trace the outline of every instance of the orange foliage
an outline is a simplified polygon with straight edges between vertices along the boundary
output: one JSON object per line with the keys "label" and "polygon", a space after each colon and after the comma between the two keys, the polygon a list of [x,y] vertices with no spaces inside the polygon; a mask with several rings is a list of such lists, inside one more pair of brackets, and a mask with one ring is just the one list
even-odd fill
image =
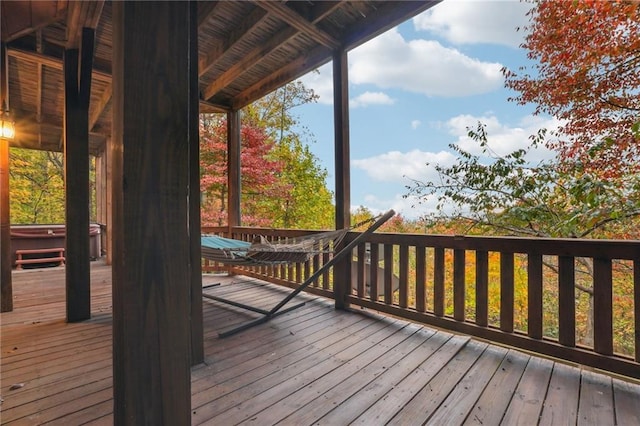
{"label": "orange foliage", "polygon": [[522,104],[537,103],[536,113],[548,113],[566,121],[563,131],[567,138],[556,145],[565,160],[578,160],[588,167],[602,172],[604,176],[613,176],[621,173],[640,170],[640,134],[637,130],[640,103],[640,3],[627,1],[596,1],[592,0],[554,1],[537,2],[530,14],[531,23],[523,47],[527,49],[529,58],[537,62],[532,73],[503,70],[507,78],[506,85],[520,93],[514,100]]}

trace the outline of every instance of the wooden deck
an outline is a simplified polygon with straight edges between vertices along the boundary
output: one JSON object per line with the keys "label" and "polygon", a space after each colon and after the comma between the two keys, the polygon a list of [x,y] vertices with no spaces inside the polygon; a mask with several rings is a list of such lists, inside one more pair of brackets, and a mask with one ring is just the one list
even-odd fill
{"label": "wooden deck", "polygon": [[[243,423],[257,425],[435,424],[522,425],[543,424],[640,425],[640,385],[493,345],[365,311],[351,312],[334,311],[332,302],[308,295],[296,298],[307,300],[305,306],[280,316],[270,322],[220,340],[216,331],[253,318],[257,315],[209,300],[204,302],[206,363],[192,369],[192,424],[230,425]],[[60,424],[112,424],[111,301],[111,269],[97,261],[92,266],[92,320],[74,324],[64,323],[64,267],[13,272],[15,312],[1,314],[1,423],[9,425]],[[273,306],[286,290],[264,283],[241,283],[242,277],[205,276],[204,283],[223,282],[220,286],[208,288],[205,292],[267,307]]]}

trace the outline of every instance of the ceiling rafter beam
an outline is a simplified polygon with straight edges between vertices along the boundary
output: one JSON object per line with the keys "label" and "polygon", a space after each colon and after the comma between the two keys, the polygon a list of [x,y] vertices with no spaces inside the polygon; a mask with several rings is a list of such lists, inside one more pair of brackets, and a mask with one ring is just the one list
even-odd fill
{"label": "ceiling rafter beam", "polygon": [[[363,44],[390,29],[406,21],[411,17],[416,16],[424,11],[433,7],[443,0],[431,0],[427,1],[419,0],[404,0],[382,5],[369,14],[366,21],[350,26],[348,31],[343,37],[344,48],[348,51]],[[371,28],[377,28],[373,32]]]}
{"label": "ceiling rafter beam", "polygon": [[98,103],[94,107],[90,115],[89,120],[89,131],[92,131],[103,112],[110,101],[112,97],[112,84],[109,84],[105,89],[102,94]]}
{"label": "ceiling rafter beam", "polygon": [[[29,61],[61,71],[63,68],[62,59],[53,56],[25,50],[13,48],[7,48],[7,54],[17,59]],[[216,104],[202,100],[200,100],[200,106],[201,110],[209,112],[226,112],[230,110],[229,106]],[[97,81],[110,84],[111,86],[112,78],[109,72],[97,70],[94,66],[92,78]]]}
{"label": "ceiling rafter beam", "polygon": [[258,28],[268,16],[268,12],[260,8],[256,8],[249,13],[239,26],[234,29],[221,45],[217,46],[212,52],[208,52],[199,65],[199,75],[202,76],[207,72],[232,49],[238,43]]}
{"label": "ceiling rafter beam", "polygon": [[206,2],[198,2],[198,28],[204,24],[208,21],[214,16],[215,16],[220,5],[222,1],[210,1]]}
{"label": "ceiling rafter beam", "polygon": [[67,41],[66,48],[78,48],[80,43],[82,32],[82,28],[89,28],[96,29],[104,6],[104,0],[96,1],[69,1],[67,20]]}
{"label": "ceiling rafter beam", "polygon": [[[280,31],[265,43],[257,46],[245,55],[244,58],[237,62],[219,76],[203,91],[203,99],[208,100],[225,87],[245,71],[256,65],[274,51],[299,34],[296,29],[289,27]],[[318,22],[327,16],[340,6],[340,2],[324,2],[315,10],[316,14],[311,22],[314,23]]]}
{"label": "ceiling rafter beam", "polygon": [[[327,48],[323,46],[319,46],[306,54],[289,63],[277,72],[257,82],[234,97],[231,103],[233,109],[240,109],[264,96],[264,93],[269,93],[284,85],[321,66],[330,61],[331,57],[327,57]],[[322,61],[323,57],[326,60]]]}
{"label": "ceiling rafter beam", "polygon": [[333,50],[340,48],[340,42],[324,31],[316,27],[314,23],[307,20],[296,12],[282,3],[271,1],[263,1],[254,3],[288,24],[302,33],[306,34],[315,41]]}

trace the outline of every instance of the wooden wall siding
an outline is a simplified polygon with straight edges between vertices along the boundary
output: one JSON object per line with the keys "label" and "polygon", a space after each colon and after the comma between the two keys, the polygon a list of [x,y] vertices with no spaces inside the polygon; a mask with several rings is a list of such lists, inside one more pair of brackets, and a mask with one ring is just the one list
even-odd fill
{"label": "wooden wall siding", "polygon": [[190,422],[191,313],[191,258],[189,222],[190,153],[190,147],[194,144],[192,100],[199,95],[192,91],[192,27],[197,21],[191,2],[113,2],[114,39],[113,100],[115,153],[119,159],[114,161],[114,211],[113,351],[114,421],[117,425],[159,424],[184,425]]}
{"label": "wooden wall siding", "polygon": [[[506,237],[458,237],[404,234],[374,234],[366,240],[370,244],[370,258],[377,259],[382,249],[384,262],[365,264],[362,245],[355,249],[357,277],[348,296],[350,304],[378,310],[383,312],[551,356],[640,379],[640,244],[636,241],[620,241],[512,238]],[[614,351],[613,311],[617,306],[613,291],[612,269],[620,260],[634,265],[627,278],[633,287],[633,294],[629,294],[625,303],[632,305],[625,314],[634,319],[635,341],[633,353],[624,355]],[[578,258],[590,259],[594,265],[594,287],[595,295],[593,344],[577,344],[576,337],[576,276],[575,264]],[[517,307],[526,319],[526,330],[518,329],[513,321],[517,309],[514,305],[515,259],[526,268],[518,272],[526,281],[527,304]],[[543,329],[543,301],[553,297],[548,291],[555,291],[558,297],[557,337],[546,335]],[[489,268],[499,271],[500,306],[497,320],[489,322]],[[299,235],[302,231],[269,230],[262,228],[240,228],[233,228],[233,235],[249,241],[256,235],[282,236]],[[370,268],[371,282],[377,282],[379,265],[383,267],[385,287],[383,294],[378,294],[377,286],[371,286],[371,295],[364,294],[364,268]],[[294,287],[286,278],[263,270],[243,269],[241,273]],[[559,264],[556,284],[543,277],[543,258]],[[334,297],[332,292],[319,284],[308,288],[311,293]],[[475,258],[475,277],[469,275],[462,254],[467,258]],[[399,274],[400,287],[397,292],[389,292],[391,275]],[[327,260],[315,256],[311,261],[311,272],[318,269]],[[467,292],[463,298],[461,289],[467,289],[475,285],[474,300]],[[490,261],[489,253],[499,253],[500,261]],[[225,232],[224,228],[205,228],[207,232]],[[447,280],[451,280],[453,292],[448,294],[446,288]],[[328,279],[335,283],[338,276],[334,270]],[[205,262],[204,270],[214,270],[214,265]],[[416,265],[414,274],[407,273],[413,261]],[[406,294],[413,294],[413,300],[405,304]],[[469,315],[469,306],[475,306],[475,315]],[[350,233],[346,240],[350,241],[356,234]],[[452,254],[453,261],[446,260]]]}
{"label": "wooden wall siding", "polygon": [[71,322],[86,320],[91,316],[90,277],[90,246],[89,237],[86,231],[89,227],[89,104],[91,92],[92,69],[94,44],[94,30],[90,28],[83,28],[80,49],[66,49],[64,59],[65,110],[64,121],[65,199],[66,234],[65,244],[67,303],[67,320]]}

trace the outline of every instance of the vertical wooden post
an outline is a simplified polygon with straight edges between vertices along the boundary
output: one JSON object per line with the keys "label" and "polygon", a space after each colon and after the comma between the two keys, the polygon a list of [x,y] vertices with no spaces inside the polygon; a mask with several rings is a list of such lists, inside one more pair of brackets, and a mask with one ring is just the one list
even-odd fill
{"label": "vertical wooden post", "polygon": [[[200,183],[199,115],[199,95],[198,56],[198,25],[190,25],[189,48],[189,113],[189,190],[189,220],[191,271],[191,365],[196,365],[204,362],[204,345],[202,281],[201,232]],[[191,2],[190,17],[197,17],[197,2]]]}
{"label": "vertical wooden post", "polygon": [[[107,180],[107,145],[101,154],[95,158],[95,179],[96,219],[99,224],[104,225],[106,224],[107,211],[106,208]],[[102,254],[103,247],[106,248],[106,234],[101,231],[105,226],[101,226],[100,245],[100,252],[96,254],[100,257]]]}
{"label": "vertical wooden post", "polygon": [[[342,229],[350,225],[350,155],[349,122],[348,70],[347,51],[340,49],[333,54],[334,118],[335,158],[335,170],[336,180],[335,184],[336,202],[336,229]],[[348,307],[347,296],[351,288],[351,280],[350,267],[351,257],[346,257],[344,261],[337,264],[334,268],[334,292],[336,309],[344,309]],[[343,247],[337,247],[338,251]]]}
{"label": "vertical wooden post", "polygon": [[114,424],[123,425],[155,424],[178,425],[190,424],[191,397],[190,384],[191,342],[191,246],[189,205],[190,187],[190,147],[193,143],[192,97],[198,95],[192,91],[192,26],[197,24],[195,9],[190,2],[113,2],[113,133],[114,151],[113,174],[114,238],[113,287],[113,356]]}
{"label": "vertical wooden post", "polygon": [[95,30],[83,27],[80,53],[77,49],[66,49],[64,53],[64,74],[65,96],[64,121],[65,195],[66,229],[66,303],[67,319],[70,323],[89,319],[91,314],[90,287],[89,190],[89,109]]}
{"label": "vertical wooden post", "polygon": [[[10,198],[9,175],[9,141],[4,139],[0,138],[0,249],[0,312],[8,312],[13,310],[12,279],[12,263],[10,233]],[[1,43],[0,68],[0,104],[9,107],[8,78],[8,58],[5,43]]]}
{"label": "vertical wooden post", "polygon": [[115,150],[113,140],[110,136],[106,142],[105,152],[106,160],[106,198],[105,205],[106,213],[105,222],[106,226],[105,233],[102,237],[105,241],[106,253],[106,264],[112,265],[113,261],[113,187],[114,189],[113,181],[114,177],[113,170],[113,165],[115,158]]}
{"label": "vertical wooden post", "polygon": [[228,223],[229,227],[240,226],[241,222],[241,212],[240,208],[241,194],[241,122],[240,111],[235,110],[227,113],[227,139],[228,145],[227,149],[228,155]]}

